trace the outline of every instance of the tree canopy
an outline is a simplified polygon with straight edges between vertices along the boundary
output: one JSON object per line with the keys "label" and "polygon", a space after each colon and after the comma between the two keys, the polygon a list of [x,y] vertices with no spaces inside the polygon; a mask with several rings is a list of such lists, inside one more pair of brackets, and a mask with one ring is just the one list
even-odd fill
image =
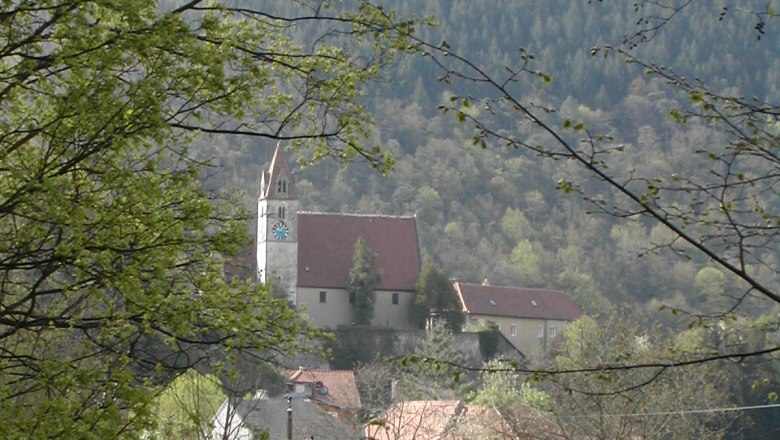
{"label": "tree canopy", "polygon": [[[272,298],[263,287],[224,278],[224,263],[245,244],[246,217],[228,194],[207,190],[207,165],[191,156],[189,146],[204,132],[286,140],[308,152],[309,161],[331,156],[345,162],[359,156],[382,170],[393,164],[387,155],[363,143],[370,118],[360,100],[364,88],[399,51],[407,50],[412,21],[401,21],[379,9],[363,3],[348,12],[331,15],[298,2],[277,10],[230,7],[227,2],[190,1],[174,4],[150,1],[4,1],[0,15],[0,348],[0,436],[7,438],[136,438],[154,427],[152,399],[162,385],[197,363],[226,364],[233,352],[248,350],[266,357],[299,350],[299,335],[317,336],[282,300]],[[309,26],[322,37],[309,41],[298,40],[295,30]]]}
{"label": "tree canopy", "polygon": [[419,275],[415,288],[414,300],[410,304],[410,318],[415,325],[423,328],[429,319],[443,319],[450,330],[458,333],[462,328],[464,321],[461,303],[453,286],[446,274],[428,263],[423,268]]}
{"label": "tree canopy", "polygon": [[[757,297],[780,305],[777,272],[778,200],[777,107],[771,96],[746,98],[735,88],[721,88],[721,82],[701,77],[692,79],[679,72],[688,70],[684,60],[654,61],[652,47],[663,44],[680,16],[693,20],[700,13],[718,19],[730,14],[755,13],[757,23],[754,36],[761,37],[767,30],[765,20],[775,15],[774,9],[753,5],[759,9],[720,10],[705,2],[639,2],[637,27],[620,42],[592,46],[589,53],[608,63],[616,57],[651,80],[667,99],[657,102],[680,135],[667,138],[668,144],[659,146],[657,135],[647,126],[636,140],[670,152],[665,162],[646,166],[646,158],[658,158],[648,150],[631,145],[632,137],[609,120],[618,116],[565,99],[559,108],[546,101],[539,88],[551,84],[554,78],[528,48],[520,48],[517,58],[500,71],[460,53],[448,43],[420,44],[454,94],[439,109],[451,113],[470,130],[472,144],[482,148],[505,147],[512,151],[525,151],[563,165],[556,167],[555,186],[563,194],[578,194],[590,204],[588,210],[630,222],[612,226],[609,236],[618,243],[618,251],[670,257],[677,261],[712,262],[729,274],[732,283],[726,291],[725,281],[699,275],[694,282],[709,289],[719,300],[671,304],[667,307],[699,318],[732,316],[734,312],[749,312]],[[544,283],[549,282],[543,267],[556,259],[530,237],[520,235],[511,258],[522,266],[524,278]],[[649,265],[636,263],[621,275],[625,293],[635,290],[630,279],[647,279]],[[647,237],[643,225],[662,226]],[[758,356],[780,350],[780,346],[754,352]],[[587,281],[586,274],[571,273],[573,280]],[[524,201],[531,212],[536,206],[532,196]],[[697,136],[698,142],[686,142],[683,136]],[[750,54],[731,52],[733,59]],[[527,233],[524,228],[508,230]],[[713,25],[714,32],[726,32]]]}
{"label": "tree canopy", "polygon": [[376,255],[361,237],[357,240],[354,248],[353,261],[353,265],[349,274],[349,278],[348,289],[355,323],[359,325],[370,325],[374,312],[375,294],[374,290],[376,286],[381,280],[381,274],[377,268]]}

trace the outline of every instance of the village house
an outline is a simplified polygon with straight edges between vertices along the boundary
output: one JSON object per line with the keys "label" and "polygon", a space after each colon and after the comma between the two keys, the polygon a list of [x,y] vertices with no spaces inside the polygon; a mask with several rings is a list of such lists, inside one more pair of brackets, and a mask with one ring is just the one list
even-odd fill
{"label": "village house", "polygon": [[301,368],[295,369],[288,369],[283,372],[288,384],[288,395],[295,399],[308,399],[336,417],[346,421],[355,422],[362,405],[355,378],[352,370],[312,370]]}
{"label": "village house", "polygon": [[541,289],[531,289],[491,285],[486,282],[479,284],[456,282],[454,286],[462,304],[465,316],[464,331],[478,331],[485,328],[489,322],[495,323],[503,336],[529,359],[537,358],[559,338],[561,330],[569,323],[579,317],[580,313],[574,302],[560,291]]}
{"label": "village house", "polygon": [[263,392],[258,392],[253,398],[243,399],[226,399],[217,412],[212,421],[212,438],[223,440],[250,440],[258,438],[256,434],[263,431],[269,433],[272,439],[287,438],[288,420],[287,409],[292,410],[293,430],[296,438],[325,438],[356,439],[360,438],[360,430],[358,420],[361,402],[354,375],[351,370],[330,370],[284,369],[283,374],[287,384],[287,392],[282,396],[270,398]]}
{"label": "village house", "polygon": [[317,404],[307,399],[290,399],[283,397],[267,399],[258,399],[226,400],[219,409],[212,420],[211,440],[256,440],[262,438],[260,433],[267,433],[269,439],[287,439],[290,427],[294,439],[333,439],[354,440],[363,439],[360,428],[349,422],[341,420],[324,410]]}

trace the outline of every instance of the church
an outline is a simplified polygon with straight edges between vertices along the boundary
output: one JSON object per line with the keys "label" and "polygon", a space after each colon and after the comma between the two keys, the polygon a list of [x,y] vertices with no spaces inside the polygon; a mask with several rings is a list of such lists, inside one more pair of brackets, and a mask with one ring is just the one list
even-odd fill
{"label": "church", "polygon": [[257,278],[264,283],[272,279],[286,292],[291,303],[311,317],[312,323],[320,328],[332,328],[353,323],[351,300],[348,290],[349,274],[352,267],[355,245],[360,237],[376,255],[377,267],[381,274],[381,280],[375,288],[374,314],[371,324],[378,327],[412,328],[408,318],[409,304],[414,298],[415,285],[421,266],[416,219],[412,216],[394,216],[308,212],[300,210],[293,176],[287,163],[283,149],[278,144],[270,164],[262,173],[257,210]]}

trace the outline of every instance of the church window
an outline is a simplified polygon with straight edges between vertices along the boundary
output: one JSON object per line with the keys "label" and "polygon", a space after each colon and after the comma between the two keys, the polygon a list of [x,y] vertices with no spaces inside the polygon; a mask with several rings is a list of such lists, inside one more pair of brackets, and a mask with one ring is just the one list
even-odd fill
{"label": "church window", "polygon": [[284,206],[280,206],[278,209],[278,218],[280,219],[284,219],[285,217],[285,208]]}
{"label": "church window", "polygon": [[326,303],[327,301],[327,292],[325,291],[320,291],[319,294],[319,302],[322,303]]}
{"label": "church window", "polygon": [[277,182],[277,193],[279,193],[283,194],[287,192],[287,188],[286,181],[287,180],[281,179]]}
{"label": "church window", "polygon": [[392,304],[394,305],[398,305],[399,303],[399,293],[392,293]]}

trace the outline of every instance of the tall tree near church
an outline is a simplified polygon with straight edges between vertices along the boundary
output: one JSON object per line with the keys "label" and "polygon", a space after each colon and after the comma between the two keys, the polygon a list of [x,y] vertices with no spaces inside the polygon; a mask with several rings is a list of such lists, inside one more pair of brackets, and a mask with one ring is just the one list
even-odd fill
{"label": "tall tree near church", "polygon": [[422,329],[430,318],[443,320],[451,331],[458,332],[462,329],[464,318],[460,301],[452,284],[444,272],[438,269],[429,263],[424,266],[418,277],[414,299],[410,304],[410,321]]}
{"label": "tall tree near church", "polygon": [[[0,438],[138,438],[155,431],[152,400],[166,382],[197,363],[223,363],[238,351],[289,353],[299,350],[299,335],[317,336],[282,300],[272,298],[264,288],[224,276],[224,264],[245,242],[245,217],[235,202],[205,189],[202,163],[188,155],[188,145],[201,133],[224,133],[290,141],[317,157],[364,158],[379,167],[390,165],[380,151],[360,145],[370,121],[360,98],[365,86],[398,51],[408,48],[388,12],[362,3],[347,14],[309,9],[311,2],[285,2],[284,13],[263,2],[231,9],[232,2],[191,0],[186,2],[57,0],[14,0],[0,6],[0,372]],[[295,32],[310,25],[322,35],[306,44],[295,42]]]}
{"label": "tall tree near church", "polygon": [[349,292],[353,313],[355,323],[359,325],[369,325],[374,315],[375,292],[374,291],[375,286],[381,281],[381,274],[377,268],[376,255],[369,247],[362,238],[358,238],[355,245],[353,257],[353,265],[349,274]]}

